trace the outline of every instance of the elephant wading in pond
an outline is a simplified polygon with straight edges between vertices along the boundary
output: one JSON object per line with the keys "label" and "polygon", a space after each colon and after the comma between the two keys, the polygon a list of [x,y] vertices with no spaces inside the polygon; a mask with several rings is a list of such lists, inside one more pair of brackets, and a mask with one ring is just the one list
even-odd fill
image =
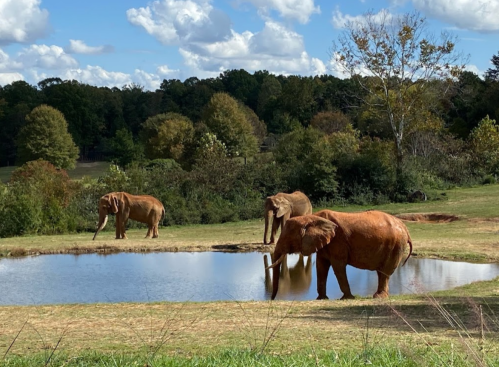
{"label": "elephant wading in pond", "polygon": [[267,234],[270,220],[272,219],[272,226],[270,240],[269,244],[273,244],[275,241],[275,237],[280,226],[281,226],[281,232],[284,225],[289,218],[304,215],[312,214],[312,206],[307,196],[301,192],[297,191],[291,194],[281,193],[275,194],[277,195],[267,197],[265,201],[265,219],[264,244],[267,244]]}
{"label": "elephant wading in pond", "polygon": [[116,239],[126,239],[126,226],[128,218],[148,225],[148,230],[145,238],[151,237],[158,238],[158,225],[165,212],[163,205],[160,201],[153,197],[148,195],[132,195],[125,192],[112,192],[101,197],[99,201],[99,220],[98,227],[94,235],[93,241],[99,232],[105,227],[108,218],[108,214],[116,214]]}
{"label": "elephant wading in pond", "polygon": [[[288,256],[285,257],[282,262],[280,271],[279,294],[282,297],[290,295],[292,296],[296,296],[307,293],[309,291],[312,280],[312,256],[308,256],[307,261],[304,260],[304,256],[300,254],[297,263],[291,267],[288,266]],[[265,277],[265,289],[267,294],[272,294],[272,282],[269,267],[268,257],[265,253],[264,257]]]}
{"label": "elephant wading in pond", "polygon": [[[353,299],[347,277],[346,266],[350,265],[360,269],[376,271],[378,276],[378,287],[373,298],[384,298],[389,296],[389,278],[405,257],[404,265],[412,253],[412,242],[407,228],[401,220],[384,212],[376,211],[370,211],[355,213],[345,213],[323,210],[311,215],[295,217],[288,220],[275,247],[273,258],[275,262],[269,267],[273,269],[273,283],[272,300],[276,297],[279,287],[279,271],[280,265],[286,255],[290,253],[299,253],[308,256],[316,251],[316,262],[318,299],[328,299],[326,292],[326,285],[329,269],[332,266],[343,295],[341,299]],[[409,253],[405,255],[408,247]]]}

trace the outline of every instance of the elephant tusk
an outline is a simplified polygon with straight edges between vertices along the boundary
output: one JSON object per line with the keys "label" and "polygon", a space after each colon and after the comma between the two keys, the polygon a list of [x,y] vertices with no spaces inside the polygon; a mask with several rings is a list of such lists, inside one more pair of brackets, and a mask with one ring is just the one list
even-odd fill
{"label": "elephant tusk", "polygon": [[269,266],[265,268],[267,269],[265,270],[269,270],[270,268],[274,268],[280,264],[281,264],[283,260],[286,255],[287,254],[282,254],[279,259]]}

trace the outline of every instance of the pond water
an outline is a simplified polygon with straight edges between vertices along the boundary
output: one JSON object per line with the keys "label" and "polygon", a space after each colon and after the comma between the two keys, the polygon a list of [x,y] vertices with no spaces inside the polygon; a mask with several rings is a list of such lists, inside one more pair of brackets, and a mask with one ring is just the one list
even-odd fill
{"label": "pond water", "polygon": [[[0,278],[1,282],[0,305],[25,305],[75,303],[172,301],[260,300],[270,299],[271,274],[264,274],[264,255],[260,253],[237,253],[203,252],[199,253],[124,253],[108,255],[89,254],[83,255],[50,255],[0,260]],[[404,267],[399,268],[392,276],[390,282],[390,294],[416,293],[447,289],[480,280],[490,280],[499,275],[499,264],[478,264],[411,258]],[[287,268],[281,275],[280,287],[277,299],[312,300],[316,298],[315,257],[302,259],[297,255],[288,255]],[[377,276],[375,272],[348,267],[348,276],[353,294],[365,296],[374,294],[377,286]],[[338,299],[342,296],[331,268],[327,285],[327,293],[330,299]]]}

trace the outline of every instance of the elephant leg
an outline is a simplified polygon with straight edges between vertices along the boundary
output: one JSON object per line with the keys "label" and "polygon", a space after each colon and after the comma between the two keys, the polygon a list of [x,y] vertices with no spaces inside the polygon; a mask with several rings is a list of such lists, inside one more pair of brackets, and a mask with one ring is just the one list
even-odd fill
{"label": "elephant leg", "polygon": [[329,260],[320,256],[317,256],[316,259],[317,282],[317,287],[318,295],[317,299],[328,299],[326,292],[326,287],[328,274],[331,264]]}
{"label": "elephant leg", "polygon": [[377,272],[378,276],[378,288],[376,292],[373,296],[373,298],[388,298],[389,294],[389,280],[390,276],[383,272],[378,270]]}
{"label": "elephant leg", "polygon": [[270,240],[269,244],[274,244],[275,242],[275,237],[276,235],[282,220],[283,219],[274,217],[272,223],[271,237]]}
{"label": "elephant leg", "polygon": [[128,215],[123,221],[122,227],[122,231],[121,234],[122,234],[121,238],[123,239],[127,239],[126,232],[126,227],[128,219]]}
{"label": "elephant leg", "polygon": [[343,293],[341,300],[350,299],[355,299],[351,292],[346,272],[346,268],[347,264],[335,261],[336,262],[332,262],[332,264],[333,270],[337,279],[340,289]]}
{"label": "elephant leg", "polygon": [[121,239],[121,235],[122,231],[121,229],[122,223],[122,219],[121,215],[117,214],[116,215],[116,224],[115,222],[116,228],[116,234],[115,238],[117,239]]}
{"label": "elephant leg", "polygon": [[149,225],[148,226],[148,230],[146,234],[145,238],[150,238],[152,236],[153,230],[153,226]]}

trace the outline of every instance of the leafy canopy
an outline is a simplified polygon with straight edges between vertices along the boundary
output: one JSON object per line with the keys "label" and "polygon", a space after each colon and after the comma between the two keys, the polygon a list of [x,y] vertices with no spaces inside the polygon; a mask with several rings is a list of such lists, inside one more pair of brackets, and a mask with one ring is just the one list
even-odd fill
{"label": "leafy canopy", "polygon": [[71,135],[68,131],[68,125],[62,113],[56,109],[47,105],[41,105],[32,110],[26,117],[26,124],[20,131],[18,135],[18,159],[20,164],[37,159],[42,159],[52,163],[56,168],[70,169],[74,168],[79,151],[73,140]]}

